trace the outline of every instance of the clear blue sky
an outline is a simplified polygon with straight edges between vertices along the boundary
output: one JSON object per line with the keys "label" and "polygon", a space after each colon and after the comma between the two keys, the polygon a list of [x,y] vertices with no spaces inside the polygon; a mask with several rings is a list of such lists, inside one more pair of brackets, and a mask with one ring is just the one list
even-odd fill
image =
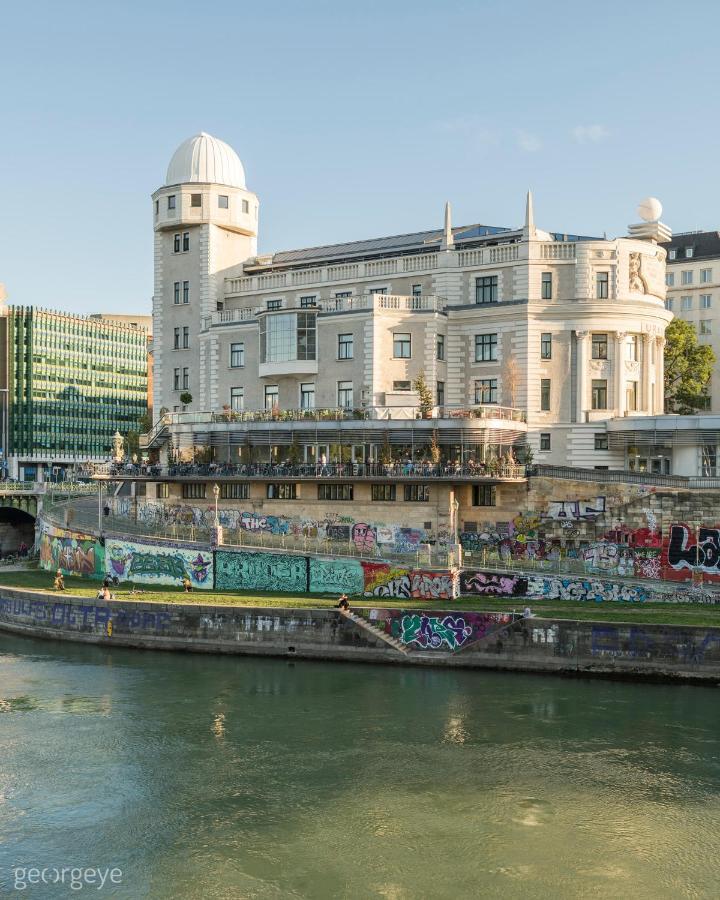
{"label": "clear blue sky", "polygon": [[715,2],[524,2],[392,2],[284,2],[126,0],[122,3],[47,0],[3,5],[0,107],[0,274],[13,302],[78,311],[149,312],[152,289],[151,192],[162,183],[171,154],[183,139],[203,129],[232,144],[244,162],[248,183],[261,200],[260,249],[264,252],[441,226],[443,201],[452,200],[455,224],[475,223],[520,225],[527,186],[535,191],[537,225],[550,230],[615,235],[636,219],[636,202],[651,193],[664,203],[663,220],[677,231],[720,226],[719,125],[713,93],[718,82],[720,9]]}

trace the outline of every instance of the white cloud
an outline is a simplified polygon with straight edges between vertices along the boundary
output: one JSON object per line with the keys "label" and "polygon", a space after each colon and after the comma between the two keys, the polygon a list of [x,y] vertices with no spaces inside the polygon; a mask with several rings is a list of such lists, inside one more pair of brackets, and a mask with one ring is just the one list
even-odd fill
{"label": "white cloud", "polygon": [[523,131],[519,131],[517,134],[517,146],[523,151],[529,153],[534,153],[539,151],[542,147],[542,142],[538,137],[530,133]]}
{"label": "white cloud", "polygon": [[572,134],[576,142],[581,143],[596,143],[608,137],[609,133],[608,129],[602,124],[594,124],[592,125],[578,125],[573,128]]}

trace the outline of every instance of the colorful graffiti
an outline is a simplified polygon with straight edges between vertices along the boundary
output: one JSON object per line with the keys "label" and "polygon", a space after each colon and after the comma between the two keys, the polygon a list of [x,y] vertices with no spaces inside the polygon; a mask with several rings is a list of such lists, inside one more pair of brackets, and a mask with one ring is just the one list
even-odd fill
{"label": "colorful graffiti", "polygon": [[78,606],[70,603],[49,603],[38,600],[7,600],[0,597],[0,614],[17,618],[30,618],[35,622],[45,625],[63,627],[100,628],[104,631],[109,623],[128,631],[139,629],[144,631],[165,629],[170,625],[171,615],[166,612],[153,612],[137,609],[112,609],[108,606],[82,605]]}
{"label": "colorful graffiti", "polygon": [[629,602],[644,602],[647,598],[647,590],[640,584],[608,582],[577,577],[543,576],[529,576],[526,597],[533,599],[604,602],[602,601]]}
{"label": "colorful graffiti", "polygon": [[432,611],[428,612],[411,610],[371,609],[368,617],[371,622],[384,624],[385,632],[400,641],[411,649],[432,650],[448,649],[453,651],[504,630],[505,626],[512,623],[514,617],[509,613],[468,613],[464,612],[460,615]]}
{"label": "colorful graffiti", "polygon": [[592,519],[604,514],[606,510],[606,498],[602,495],[589,500],[549,500],[547,511],[541,513],[541,520],[556,520],[571,519],[575,520]]}
{"label": "colorful graffiti", "polygon": [[185,545],[172,543],[154,544],[148,542],[107,539],[105,560],[107,574],[122,580],[145,582],[156,584],[177,585],[187,576],[190,580],[193,586],[200,589],[213,589],[213,560],[212,553],[198,550]]}
{"label": "colorful graffiti", "polygon": [[47,570],[61,569],[64,575],[77,575],[85,577],[101,577],[104,572],[104,549],[94,536],[65,530],[43,523],[41,529],[39,548],[40,566]]}
{"label": "colorful graffiti", "polygon": [[309,589],[311,593],[329,593],[338,595],[344,593],[351,595],[362,595],[364,588],[364,574],[360,561],[353,559],[322,559],[309,557]]}
{"label": "colorful graffiti", "polygon": [[364,576],[364,596],[407,598],[438,599],[453,599],[458,596],[459,580],[457,572],[449,572],[441,573],[422,570],[411,570],[386,563],[375,563],[362,561]]}
{"label": "colorful graffiti", "polygon": [[518,596],[525,596],[527,589],[527,578],[504,574],[481,572],[462,572],[460,578],[461,595],[502,596],[507,597]]}
{"label": "colorful graffiti", "polygon": [[215,555],[215,581],[217,590],[254,590],[269,591],[306,592],[308,576],[308,557],[257,552],[244,552],[217,551]]}
{"label": "colorful graffiti", "polygon": [[[698,571],[710,576],[720,576],[720,528],[700,527],[697,531],[690,529],[686,524],[673,524],[670,529],[669,538],[667,544],[667,566],[674,573],[678,573],[685,569],[691,572]],[[669,571],[667,577],[672,577]]]}

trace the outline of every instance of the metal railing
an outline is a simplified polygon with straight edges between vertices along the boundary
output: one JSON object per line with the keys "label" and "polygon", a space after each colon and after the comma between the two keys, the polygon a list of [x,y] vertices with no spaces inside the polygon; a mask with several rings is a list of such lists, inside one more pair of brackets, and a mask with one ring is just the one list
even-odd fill
{"label": "metal railing", "polygon": [[664,475],[656,473],[645,473],[623,470],[601,470],[548,465],[534,465],[527,468],[529,475],[583,481],[590,481],[610,483],[634,483],[638,484],[693,489],[720,489],[720,477],[704,476],[692,476]]}

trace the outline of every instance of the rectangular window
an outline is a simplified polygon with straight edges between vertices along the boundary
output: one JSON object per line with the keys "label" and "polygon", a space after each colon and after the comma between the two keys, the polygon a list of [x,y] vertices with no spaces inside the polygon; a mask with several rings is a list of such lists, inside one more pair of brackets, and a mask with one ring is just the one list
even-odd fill
{"label": "rectangular window", "polygon": [[496,504],[496,489],[494,485],[476,485],[472,486],[472,506],[486,506],[494,507]]}
{"label": "rectangular window", "polygon": [[497,361],[497,333],[491,334],[483,334],[475,335],[475,362]]}
{"label": "rectangular window", "polygon": [[353,334],[338,334],[338,359],[353,359]]}
{"label": "rectangular window", "polygon": [[168,499],[170,495],[170,485],[167,483],[156,483],[156,499]]}
{"label": "rectangular window", "polygon": [[401,380],[393,381],[393,392],[403,392],[412,390],[412,385],[411,381]]}
{"label": "rectangular window", "polygon": [[430,498],[430,488],[426,485],[404,485],[404,500],[408,502],[429,502]]}
{"label": "rectangular window", "polygon": [[594,450],[608,450],[609,447],[608,442],[608,437],[607,433],[594,433]]}
{"label": "rectangular window", "polygon": [[475,381],[475,398],[474,402],[477,404],[497,404],[497,378],[491,379],[480,379]]}
{"label": "rectangular window", "polygon": [[196,207],[201,207],[202,203],[202,195],[199,193],[191,193],[191,207],[198,208]]}
{"label": "rectangular window", "polygon": [[411,358],[411,335],[407,333],[393,333],[393,352],[394,358],[402,358],[407,359]]}
{"label": "rectangular window", "polygon": [[181,382],[181,372],[180,368],[174,368],[174,377],[173,382],[175,391],[179,391]]}
{"label": "rectangular window", "polygon": [[498,301],[498,276],[484,276],[475,278],[475,300],[476,304],[494,303]]}
{"label": "rectangular window", "polygon": [[182,331],[182,343],[183,349],[189,349],[189,326],[183,326]]}
{"label": "rectangular window", "polygon": [[206,483],[182,483],[182,495],[183,499],[206,499]]}
{"label": "rectangular window", "polygon": [[368,294],[388,295],[388,288],[385,286],[380,286],[378,287],[372,287],[368,288]]}
{"label": "rectangular window", "polygon": [[607,380],[603,379],[592,380],[592,410],[603,410],[607,409]]}
{"label": "rectangular window", "polygon": [[242,213],[247,214],[249,213],[249,201],[245,199],[241,200],[241,205]]}
{"label": "rectangular window", "polygon": [[598,272],[596,275],[596,298],[601,299],[607,299],[609,295],[609,272]]}
{"label": "rectangular window", "polygon": [[315,295],[300,297],[300,308],[312,308],[316,307],[317,303],[317,299]]}
{"label": "rectangular window", "polygon": [[171,195],[167,197],[167,210],[175,210],[176,206],[176,199],[175,195]]}
{"label": "rectangular window", "polygon": [[229,195],[218,195],[218,208],[229,209]]}
{"label": "rectangular window", "polygon": [[411,289],[413,297],[418,297],[422,296],[422,284],[413,284]]}
{"label": "rectangular window", "polygon": [[315,405],[315,383],[300,383],[300,408],[304,410],[314,409]]}
{"label": "rectangular window", "polygon": [[671,260],[675,260],[677,257],[677,251],[675,248],[671,248],[668,252],[668,258]]}
{"label": "rectangular window", "polygon": [[337,386],[337,395],[338,399],[337,404],[339,408],[352,408],[353,404],[353,385],[352,381],[338,381]]}
{"label": "rectangular window", "polygon": [[353,501],[353,486],[349,484],[322,484],[318,486],[318,500],[349,501]]}
{"label": "rectangular window", "polygon": [[445,336],[440,334],[437,335],[436,354],[437,358],[440,362],[445,360]]}
{"label": "rectangular window", "polygon": [[705,268],[700,270],[700,283],[712,283],[712,268]]}
{"label": "rectangular window", "polygon": [[631,335],[627,338],[626,349],[626,356],[627,360],[634,361],[638,361],[638,339],[637,335]]}
{"label": "rectangular window", "polygon": [[180,328],[175,326],[174,331],[174,349],[180,349]]}
{"label": "rectangular window", "polygon": [[226,483],[220,485],[220,499],[249,499],[250,493],[250,485],[247,483]]}
{"label": "rectangular window", "polygon": [[552,333],[541,333],[541,359],[546,359],[548,360],[552,358]]}
{"label": "rectangular window", "polygon": [[442,381],[437,381],[437,405],[442,408],[445,404],[445,383]]}
{"label": "rectangular window", "polygon": [[712,304],[712,296],[709,294],[700,295],[700,305],[702,309],[707,309],[711,308]]}
{"label": "rectangular window", "polygon": [[183,281],[183,304],[189,303],[189,281]]}
{"label": "rectangular window", "polygon": [[243,411],[244,407],[244,387],[230,387],[230,406],[232,411],[239,412]]}
{"label": "rectangular window", "polygon": [[244,342],[230,343],[230,368],[237,368],[244,367]]}
{"label": "rectangular window", "polygon": [[551,380],[546,378],[540,379],[540,407],[541,411],[550,411],[551,395]]}
{"label": "rectangular window", "polygon": [[688,311],[692,309],[692,296],[688,295],[681,298],[681,310]]}
{"label": "rectangular window", "polygon": [[157,216],[159,213],[159,200],[156,200],[155,203],[155,215]]}
{"label": "rectangular window", "polygon": [[688,258],[693,258],[694,256],[694,247],[688,246],[685,250],[685,257]]}
{"label": "rectangular window", "polygon": [[665,302],[665,308],[670,311],[673,310],[674,306],[674,300],[670,298],[667,298]]}
{"label": "rectangular window", "polygon": [[266,303],[266,309],[270,311],[282,309],[282,299],[275,299],[273,300],[268,300]]}
{"label": "rectangular window", "polygon": [[551,433],[540,433],[540,451],[551,451]]}
{"label": "rectangular window", "polygon": [[380,484],[373,484],[371,487],[371,497],[372,501],[385,501],[390,502],[396,500],[396,485]]}
{"label": "rectangular window", "polygon": [[608,359],[608,337],[606,333],[592,333],[592,359]]}
{"label": "rectangular window", "polygon": [[693,270],[683,270],[681,273],[681,285],[689,285],[693,283]]}
{"label": "rectangular window", "polygon": [[297,485],[293,483],[271,483],[266,485],[266,493],[267,499],[292,500],[297,499]]}
{"label": "rectangular window", "polygon": [[700,335],[709,335],[712,333],[711,326],[711,320],[701,320],[699,324],[700,326],[699,331]]}
{"label": "rectangular window", "polygon": [[552,272],[543,272],[541,278],[541,299],[552,299]]}
{"label": "rectangular window", "polygon": [[674,273],[666,273],[666,286],[670,287],[674,286],[675,282],[675,280]]}
{"label": "rectangular window", "polygon": [[183,244],[182,248],[183,252],[187,252],[190,248],[190,237],[189,232],[183,232]]}
{"label": "rectangular window", "polygon": [[173,244],[173,252],[178,254],[181,250],[181,235],[182,234],[178,233],[174,235]]}
{"label": "rectangular window", "polygon": [[179,305],[180,301],[180,296],[181,282],[174,282],[174,303]]}
{"label": "rectangular window", "polygon": [[183,375],[182,382],[183,390],[187,390],[189,387],[189,367],[183,367]]}
{"label": "rectangular window", "polygon": [[638,381],[629,381],[626,385],[626,409],[629,411],[636,411],[638,404]]}
{"label": "rectangular window", "polygon": [[279,389],[278,385],[265,385],[264,394],[265,410],[271,410],[279,406]]}

